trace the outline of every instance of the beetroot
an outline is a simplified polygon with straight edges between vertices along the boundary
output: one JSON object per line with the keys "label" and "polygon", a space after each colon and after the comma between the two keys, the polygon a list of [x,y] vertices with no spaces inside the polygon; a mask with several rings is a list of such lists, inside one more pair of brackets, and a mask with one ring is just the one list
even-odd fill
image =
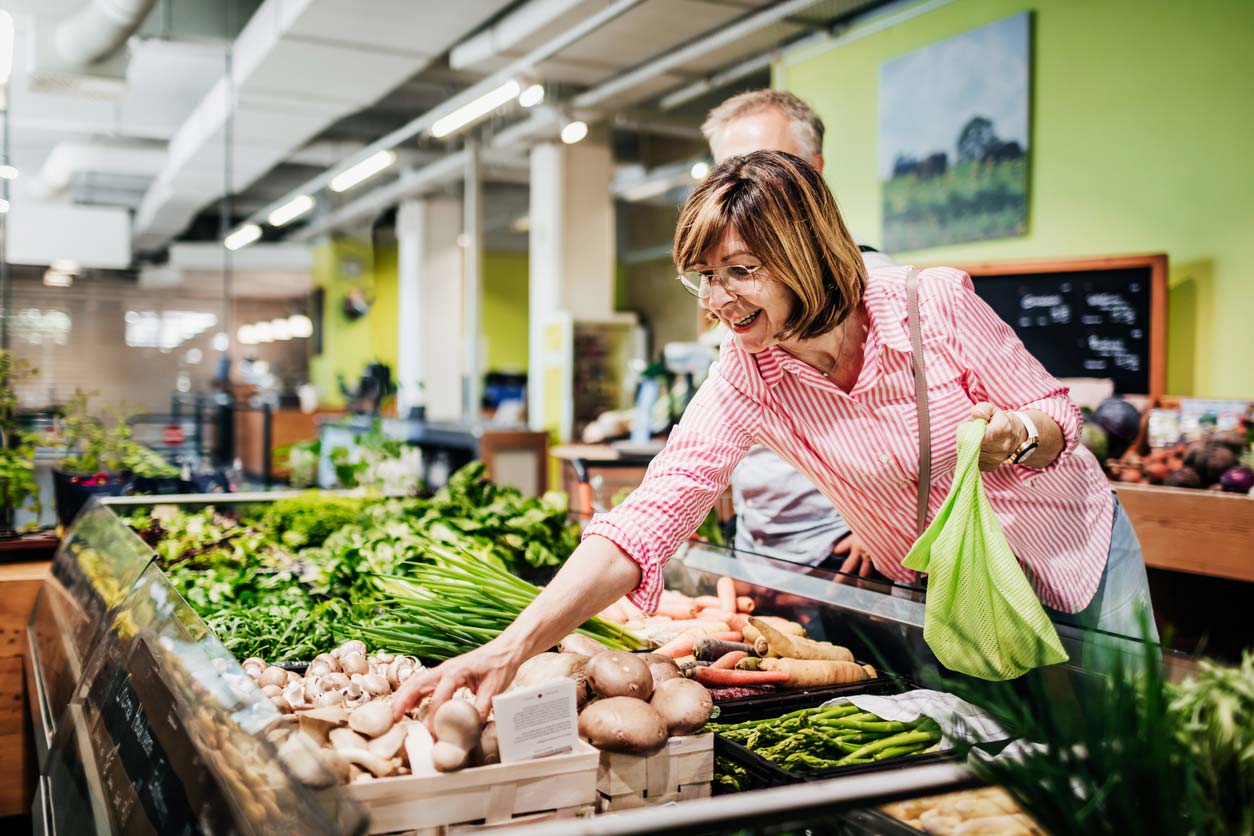
{"label": "beetroot", "polygon": [[1203,481],[1196,471],[1189,467],[1185,466],[1170,473],[1164,478],[1163,482],[1164,486],[1200,489],[1204,487]]}
{"label": "beetroot", "polygon": [[1225,470],[1220,479],[1220,483],[1224,491],[1243,493],[1248,493],[1254,490],[1254,470],[1244,465],[1239,465]]}
{"label": "beetroot", "polygon": [[1208,441],[1199,441],[1190,445],[1184,459],[1185,465],[1196,471],[1206,485],[1214,484],[1219,480],[1223,473],[1237,464],[1237,456],[1228,446]]}

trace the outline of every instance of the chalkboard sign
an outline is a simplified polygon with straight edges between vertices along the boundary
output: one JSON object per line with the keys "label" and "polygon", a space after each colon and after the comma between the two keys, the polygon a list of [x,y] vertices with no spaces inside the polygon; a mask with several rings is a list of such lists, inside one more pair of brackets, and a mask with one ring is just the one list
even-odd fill
{"label": "chalkboard sign", "polygon": [[1163,395],[1165,380],[1166,255],[1129,257],[983,264],[961,267],[971,275],[977,292],[1015,331],[1026,347],[1057,378],[1109,378],[1117,393]]}

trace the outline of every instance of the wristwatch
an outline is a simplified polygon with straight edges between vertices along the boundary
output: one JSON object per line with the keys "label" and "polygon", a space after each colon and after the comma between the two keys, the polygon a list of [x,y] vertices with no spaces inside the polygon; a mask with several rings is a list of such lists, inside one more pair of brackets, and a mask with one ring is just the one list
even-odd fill
{"label": "wristwatch", "polygon": [[1027,439],[1021,444],[1016,449],[1007,460],[1014,464],[1023,464],[1037,449],[1039,445],[1039,434],[1033,422],[1025,411],[1013,411],[1009,413],[1015,415],[1023,424],[1027,432]]}

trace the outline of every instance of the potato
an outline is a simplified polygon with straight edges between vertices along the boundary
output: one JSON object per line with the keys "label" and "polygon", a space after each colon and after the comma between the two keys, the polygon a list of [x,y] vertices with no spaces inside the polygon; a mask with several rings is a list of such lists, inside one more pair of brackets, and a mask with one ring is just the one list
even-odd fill
{"label": "potato", "polygon": [[678,678],[663,682],[654,693],[649,704],[657,711],[666,723],[669,735],[683,735],[696,733],[704,727],[709,718],[713,708],[713,702],[708,690],[699,682],[682,678]]}
{"label": "potato", "polygon": [[579,734],[592,745],[601,750],[643,755],[653,754],[663,748],[668,737],[666,724],[661,715],[646,702],[630,697],[611,697],[591,703],[579,716]]}
{"label": "potato", "polygon": [[675,660],[665,655],[654,653],[650,653],[639,656],[648,667],[652,676],[654,691],[664,682],[673,679],[682,678],[682,674]]}
{"label": "potato", "polygon": [[647,700],[651,697],[653,689],[653,676],[648,665],[641,657],[623,651],[605,651],[589,659],[584,669],[584,673],[594,693],[600,697],[632,697],[642,700]]}

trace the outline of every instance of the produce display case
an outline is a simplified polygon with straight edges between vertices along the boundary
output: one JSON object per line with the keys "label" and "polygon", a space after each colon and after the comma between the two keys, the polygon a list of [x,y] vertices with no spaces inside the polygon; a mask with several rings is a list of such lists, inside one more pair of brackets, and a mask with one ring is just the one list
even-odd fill
{"label": "produce display case", "polygon": [[[28,628],[32,712],[40,743],[40,785],[34,814],[41,832],[366,832],[371,796],[333,785],[316,793],[290,776],[274,753],[283,725],[275,708],[163,575],[152,551],[118,516],[142,506],[173,503],[185,508],[238,506],[294,496],[287,493],[116,499],[92,506],[77,520],[58,553]],[[924,687],[939,685],[942,672],[922,639],[924,608],[918,589],[870,582],[838,584],[830,574],[805,574],[791,564],[692,542],[666,568],[666,586],[695,596],[712,593],[720,576],[731,576],[759,609],[804,623],[812,638],[846,644],[880,669]],[[678,829],[711,833],[788,821],[829,823],[836,812],[863,809],[875,803],[970,785],[974,777],[960,762],[903,761],[892,768],[752,792],[703,798],[584,819],[545,822],[537,832],[653,833]],[[1050,669],[1050,681],[1060,700],[1073,691],[1072,678],[1089,676],[1080,662],[1098,649],[1142,657],[1140,642],[1060,626],[1060,638],[1073,661]],[[1192,670],[1192,659],[1169,652],[1163,659],[1172,680]]]}
{"label": "produce display case", "polygon": [[285,728],[280,714],[174,588],[153,560],[153,552],[124,524],[112,508],[97,504],[80,516],[54,559],[51,576],[41,590],[28,629],[28,677],[41,773],[32,814],[37,833],[364,833],[367,819],[361,807],[338,790],[315,792],[291,776],[275,753]]}

